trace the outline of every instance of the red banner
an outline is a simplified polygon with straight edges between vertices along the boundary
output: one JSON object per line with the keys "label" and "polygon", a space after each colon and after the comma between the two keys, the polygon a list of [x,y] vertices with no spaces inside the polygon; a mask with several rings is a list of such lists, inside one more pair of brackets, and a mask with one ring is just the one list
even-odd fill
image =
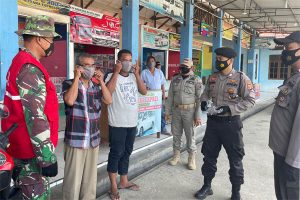
{"label": "red banner", "polygon": [[119,41],[120,33],[119,35],[120,23],[120,19],[105,15],[100,15],[96,18],[88,15],[77,12],[70,11],[70,17],[71,21],[70,32],[71,41],[77,43],[90,44],[109,47],[118,48],[119,46]]}

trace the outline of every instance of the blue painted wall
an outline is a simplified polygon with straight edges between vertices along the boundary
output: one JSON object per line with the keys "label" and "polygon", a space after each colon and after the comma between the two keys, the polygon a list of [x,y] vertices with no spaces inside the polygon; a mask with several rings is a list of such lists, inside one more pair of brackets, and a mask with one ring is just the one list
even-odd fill
{"label": "blue painted wall", "polygon": [[269,80],[268,75],[269,77],[269,56],[272,55],[279,55],[281,54],[281,50],[274,50],[264,49],[260,49],[259,60],[259,70],[258,79],[259,83],[261,86],[261,91],[265,91],[272,90],[277,91],[277,87],[281,85],[283,82],[283,80]]}
{"label": "blue painted wall", "polygon": [[18,18],[17,1],[7,0],[1,0],[0,3],[0,78],[1,82],[0,83],[1,87],[0,96],[0,100],[3,100],[4,92],[5,92],[6,80],[6,74],[9,67],[13,58],[17,52],[18,50],[18,37],[14,32],[18,30]]}

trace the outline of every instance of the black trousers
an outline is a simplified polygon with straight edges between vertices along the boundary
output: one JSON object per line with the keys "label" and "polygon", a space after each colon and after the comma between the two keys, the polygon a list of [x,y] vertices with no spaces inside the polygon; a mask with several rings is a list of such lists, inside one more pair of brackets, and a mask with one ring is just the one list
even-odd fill
{"label": "black trousers", "polygon": [[217,169],[217,159],[222,146],[224,147],[228,156],[230,167],[229,174],[232,185],[240,185],[244,183],[244,172],[242,160],[244,155],[245,155],[244,151],[243,136],[241,130],[243,126],[241,121],[240,116],[230,116],[226,117],[212,116],[208,116],[206,132],[203,141],[203,145],[201,151],[204,156],[204,163],[202,167],[202,173],[205,179],[206,180],[211,181],[215,176]]}
{"label": "black trousers", "polygon": [[278,200],[299,200],[299,189],[300,191],[299,184],[299,173],[300,169],[292,167],[285,162],[285,158],[279,155],[274,152],[274,175],[275,191],[277,199]]}
{"label": "black trousers", "polygon": [[110,150],[109,154],[108,159],[107,171],[113,173],[119,173],[119,175],[127,175],[128,173],[129,162],[129,158],[133,150],[133,146],[135,139],[137,131],[136,127],[128,128],[119,127],[115,127],[109,126],[109,142]]}

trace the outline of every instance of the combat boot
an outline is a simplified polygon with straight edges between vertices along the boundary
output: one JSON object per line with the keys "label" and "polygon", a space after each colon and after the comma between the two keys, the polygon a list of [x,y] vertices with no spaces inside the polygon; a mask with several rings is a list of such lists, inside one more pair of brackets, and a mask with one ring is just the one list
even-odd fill
{"label": "combat boot", "polygon": [[241,200],[240,190],[241,186],[239,185],[232,185],[232,193],[231,200]]}
{"label": "combat boot", "polygon": [[196,192],[197,193],[193,196],[198,199],[203,200],[208,196],[213,194],[213,190],[211,188],[211,180],[205,179],[204,180],[204,184],[200,190]]}
{"label": "combat boot", "polygon": [[173,166],[177,165],[177,164],[180,160],[180,151],[178,150],[174,150],[174,154],[173,157],[169,162],[169,164]]}
{"label": "combat boot", "polygon": [[191,170],[195,170],[196,168],[195,153],[196,152],[191,152],[190,154],[189,152],[188,163],[188,168]]}

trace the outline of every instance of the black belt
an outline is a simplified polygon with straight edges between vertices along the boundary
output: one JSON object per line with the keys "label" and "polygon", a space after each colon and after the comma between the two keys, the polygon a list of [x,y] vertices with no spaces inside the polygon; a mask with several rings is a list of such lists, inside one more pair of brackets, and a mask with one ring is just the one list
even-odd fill
{"label": "black belt", "polygon": [[215,121],[235,121],[240,120],[240,115],[232,116],[220,116],[212,115],[208,115],[208,118]]}

